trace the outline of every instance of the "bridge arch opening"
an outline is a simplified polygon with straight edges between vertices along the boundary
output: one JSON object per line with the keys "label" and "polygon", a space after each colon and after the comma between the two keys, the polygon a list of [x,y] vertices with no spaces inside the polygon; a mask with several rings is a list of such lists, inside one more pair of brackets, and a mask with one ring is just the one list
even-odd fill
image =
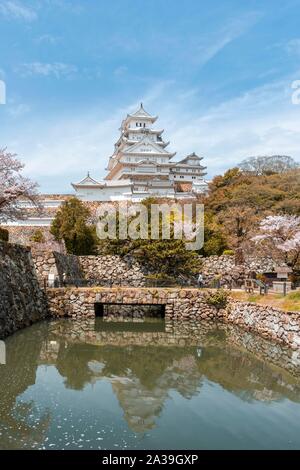
{"label": "bridge arch opening", "polygon": [[127,318],[158,318],[165,319],[165,304],[138,304],[106,303],[96,302],[94,305],[95,317],[101,318],[111,316],[117,316]]}
{"label": "bridge arch opening", "polygon": [[104,304],[98,303],[96,303],[94,304],[95,316],[99,318],[103,318],[104,314]]}

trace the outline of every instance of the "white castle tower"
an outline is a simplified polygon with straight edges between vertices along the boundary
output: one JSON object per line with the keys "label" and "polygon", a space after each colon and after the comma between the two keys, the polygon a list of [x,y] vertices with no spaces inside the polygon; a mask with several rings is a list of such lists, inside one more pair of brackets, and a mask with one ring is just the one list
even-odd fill
{"label": "white castle tower", "polygon": [[108,173],[103,182],[99,182],[91,178],[89,174],[80,183],[72,184],[79,198],[83,200],[105,201],[116,200],[139,200],[151,196],[176,197],[193,197],[197,193],[206,191],[207,184],[203,178],[205,168],[199,162],[203,159],[194,153],[177,162],[171,161],[176,153],[171,153],[165,148],[170,144],[162,139],[163,129],[154,129],[153,125],[158,118],[145,111],[142,102],[139,108],[134,114],[128,114],[121,124],[120,130],[121,134],[115,145],[114,152],[109,158],[107,169]]}

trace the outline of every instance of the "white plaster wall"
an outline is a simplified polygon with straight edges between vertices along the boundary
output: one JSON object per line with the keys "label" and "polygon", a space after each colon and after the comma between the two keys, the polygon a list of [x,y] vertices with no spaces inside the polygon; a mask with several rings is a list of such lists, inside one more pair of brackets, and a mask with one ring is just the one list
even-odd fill
{"label": "white plaster wall", "polygon": [[112,187],[112,188],[107,187],[102,189],[78,189],[76,194],[78,198],[84,201],[110,201],[125,200],[130,198],[132,193],[131,186],[123,186],[119,188]]}

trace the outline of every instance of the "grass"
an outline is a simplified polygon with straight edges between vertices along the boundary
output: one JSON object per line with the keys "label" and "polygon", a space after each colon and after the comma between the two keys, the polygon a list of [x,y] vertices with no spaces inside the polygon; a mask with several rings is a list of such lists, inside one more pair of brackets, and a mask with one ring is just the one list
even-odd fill
{"label": "grass", "polygon": [[257,294],[250,294],[243,291],[232,291],[230,295],[234,298],[242,301],[251,302],[263,305],[268,305],[282,309],[288,311],[300,311],[300,291],[289,292],[285,297],[281,294],[270,293],[266,296]]}

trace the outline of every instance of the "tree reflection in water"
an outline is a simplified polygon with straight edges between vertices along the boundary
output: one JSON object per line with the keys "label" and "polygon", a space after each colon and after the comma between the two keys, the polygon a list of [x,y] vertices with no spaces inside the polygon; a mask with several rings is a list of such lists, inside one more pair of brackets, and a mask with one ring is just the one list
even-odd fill
{"label": "tree reflection in water", "polygon": [[145,332],[141,331],[142,326],[122,329],[123,325],[101,328],[101,319],[80,321],[62,320],[41,323],[16,334],[7,340],[7,366],[0,366],[1,399],[0,418],[0,448],[35,448],[42,443],[51,419],[51,412],[45,409],[39,413],[38,404],[19,400],[24,391],[34,384],[38,367],[52,364],[64,379],[65,388],[79,391],[88,385],[103,380],[109,382],[124,412],[124,417],[132,431],[140,433],[154,428],[169,396],[175,392],[188,400],[200,393],[204,381],[210,381],[247,402],[261,401],[269,403],[287,398],[294,402],[300,402],[300,357],[298,352],[286,349],[233,327],[203,323],[199,325],[191,324],[167,324],[164,332],[159,321],[156,332],[153,326]]}
{"label": "tree reflection in water", "polygon": [[[35,403],[29,402],[18,401],[18,397],[26,390],[35,383],[36,373],[40,353],[44,342],[48,332],[48,323],[42,323],[27,330],[30,334],[30,340],[28,341],[28,335],[23,331],[16,333],[6,341],[6,365],[0,365],[0,382],[1,386],[0,391],[0,449],[21,449],[38,447],[43,441],[49,424],[51,419],[50,412],[37,413],[37,409]],[[38,414],[38,419],[31,419]]]}

